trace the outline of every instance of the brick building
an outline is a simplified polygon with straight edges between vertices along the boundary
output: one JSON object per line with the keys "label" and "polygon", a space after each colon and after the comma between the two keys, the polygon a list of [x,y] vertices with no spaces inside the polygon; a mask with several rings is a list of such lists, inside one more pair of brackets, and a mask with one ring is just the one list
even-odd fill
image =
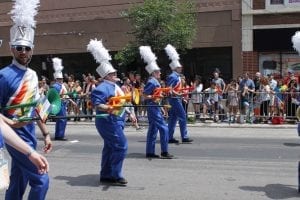
{"label": "brick building", "polygon": [[[37,23],[34,54],[31,65],[40,75],[45,75],[52,78],[52,74],[51,57],[58,56],[63,59],[64,72],[74,74],[78,77],[83,73],[94,73],[97,66],[92,56],[86,52],[86,46],[90,39],[97,38],[103,40],[105,46],[110,50],[112,54],[124,47],[130,39],[126,33],[130,30],[130,26],[126,20],[120,16],[120,13],[135,4],[144,2],[139,0],[42,0],[38,15],[36,17]],[[196,3],[198,33],[192,47],[185,55],[181,55],[181,61],[185,68],[185,74],[190,78],[196,74],[206,77],[210,76],[214,68],[218,67],[222,72],[224,78],[228,79],[232,77],[236,77],[243,72],[241,51],[242,47],[241,41],[242,37],[241,26],[241,1],[237,0],[197,0]],[[0,2],[0,37],[3,41],[3,45],[0,49],[0,66],[4,66],[10,62],[9,39],[9,30],[12,24],[10,17],[7,13],[11,10],[12,4],[11,0],[5,0]],[[142,63],[124,69],[113,62],[114,66],[121,72],[125,72],[131,70],[135,70],[144,73],[144,64]],[[169,69],[167,60],[160,60],[160,57],[158,62],[163,70],[167,73]],[[244,58],[249,51],[251,56],[255,55],[254,50],[244,51]]]}
{"label": "brick building", "polygon": [[295,34],[295,32],[300,30],[300,0],[242,0],[242,44],[243,66],[243,71],[248,71],[254,73],[258,71],[265,75],[273,73],[280,77],[286,75],[288,71],[293,71],[296,73],[300,73],[300,56],[296,53],[292,47],[291,37]]}

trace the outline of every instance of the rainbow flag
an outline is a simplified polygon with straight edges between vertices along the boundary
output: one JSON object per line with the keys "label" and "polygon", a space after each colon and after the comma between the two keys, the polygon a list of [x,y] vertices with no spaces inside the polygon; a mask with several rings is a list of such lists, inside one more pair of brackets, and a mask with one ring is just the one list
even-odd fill
{"label": "rainbow flag", "polygon": [[47,98],[47,96],[42,96],[44,97],[41,97],[37,104],[36,108],[36,112],[39,117],[40,117],[43,122],[45,122],[46,121],[48,116],[51,111],[52,107],[50,103]]}

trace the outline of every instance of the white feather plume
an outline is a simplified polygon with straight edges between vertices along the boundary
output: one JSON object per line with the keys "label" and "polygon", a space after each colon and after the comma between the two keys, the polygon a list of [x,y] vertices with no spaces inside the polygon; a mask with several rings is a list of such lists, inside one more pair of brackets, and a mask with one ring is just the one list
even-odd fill
{"label": "white feather plume", "polygon": [[145,63],[149,64],[156,61],[157,59],[157,58],[153,52],[152,51],[150,46],[140,46],[139,48],[140,54]]}
{"label": "white feather plume", "polygon": [[293,47],[300,55],[300,31],[297,31],[293,37],[292,38]]}
{"label": "white feather plume", "polygon": [[55,57],[53,59],[52,57],[53,67],[54,71],[57,72],[62,72],[62,71],[64,67],[62,65],[62,59]]}
{"label": "white feather plume", "polygon": [[104,47],[101,40],[94,39],[93,41],[92,38],[87,46],[87,50],[92,53],[93,56],[97,63],[101,64],[103,62],[109,62],[111,59],[111,57],[108,50]]}
{"label": "white feather plume", "polygon": [[15,25],[20,26],[31,27],[35,27],[36,23],[35,19],[34,21],[35,14],[36,16],[38,12],[37,8],[39,7],[40,0],[12,0],[16,3],[13,5],[13,9],[8,13],[12,15],[11,18],[13,21]]}
{"label": "white feather plume", "polygon": [[179,60],[179,55],[176,50],[175,47],[171,46],[173,45],[168,44],[165,48],[165,50],[169,58],[169,59],[173,61],[174,60]]}

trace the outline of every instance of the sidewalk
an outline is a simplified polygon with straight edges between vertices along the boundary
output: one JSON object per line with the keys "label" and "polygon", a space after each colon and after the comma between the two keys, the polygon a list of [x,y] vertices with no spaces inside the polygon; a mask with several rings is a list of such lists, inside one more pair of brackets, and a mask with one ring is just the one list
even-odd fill
{"label": "sidewalk", "polygon": [[[275,129],[273,128],[279,129],[277,128],[284,129],[293,129],[297,130],[297,124],[288,124],[290,123],[274,125],[275,124],[262,124],[264,123],[258,124],[252,124],[246,123],[242,124],[238,123],[218,122],[215,122],[208,120],[204,122],[202,122],[188,123],[187,126],[190,127],[202,127],[221,128],[266,128]],[[82,121],[78,122],[68,121],[67,125],[94,125],[95,123],[94,121],[90,122]],[[139,122],[139,125],[142,127],[147,127],[149,123],[145,122]],[[55,122],[48,122],[45,124],[51,125],[55,125]],[[129,123],[126,123],[126,126],[130,126],[133,124]]]}

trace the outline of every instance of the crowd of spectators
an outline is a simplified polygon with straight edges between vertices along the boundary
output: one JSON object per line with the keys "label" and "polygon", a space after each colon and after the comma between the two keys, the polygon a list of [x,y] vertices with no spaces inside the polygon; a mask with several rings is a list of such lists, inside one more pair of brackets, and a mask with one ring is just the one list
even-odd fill
{"label": "crowd of spectators", "polygon": [[[274,116],[281,117],[285,119],[296,119],[296,109],[300,103],[299,86],[298,77],[293,73],[289,72],[287,76],[280,78],[274,77],[272,74],[265,76],[258,72],[253,77],[247,72],[236,79],[227,80],[223,80],[220,70],[216,69],[212,74],[211,78],[204,80],[200,75],[196,75],[190,80],[186,80],[185,76],[181,76],[182,86],[182,102],[189,119],[193,118],[203,122],[209,119],[219,122],[244,123],[245,122],[253,123],[270,122]],[[73,99],[76,103],[75,105],[70,103],[68,106],[68,114],[75,116],[70,120],[79,121],[93,121],[91,116],[94,112],[90,99],[91,91],[101,82],[101,78],[96,78],[91,74],[83,74],[81,79],[75,79],[74,75],[64,74],[64,83],[69,92],[69,97]],[[131,94],[133,90],[137,91],[140,96],[140,104],[143,105],[143,88],[146,80],[142,78],[140,74],[133,72],[127,74],[121,73],[119,84],[125,94]],[[146,121],[147,117],[146,108],[139,106],[134,106],[136,102],[132,102],[134,111],[139,121]],[[42,77],[40,81],[40,93],[45,95],[52,83],[47,77]],[[168,109],[163,106],[162,111],[164,116],[168,118]],[[168,104],[167,99],[162,99],[162,104]],[[140,129],[139,123],[134,124],[137,129]],[[161,80],[162,87],[165,87],[164,80]],[[86,119],[77,116],[87,115]]]}

